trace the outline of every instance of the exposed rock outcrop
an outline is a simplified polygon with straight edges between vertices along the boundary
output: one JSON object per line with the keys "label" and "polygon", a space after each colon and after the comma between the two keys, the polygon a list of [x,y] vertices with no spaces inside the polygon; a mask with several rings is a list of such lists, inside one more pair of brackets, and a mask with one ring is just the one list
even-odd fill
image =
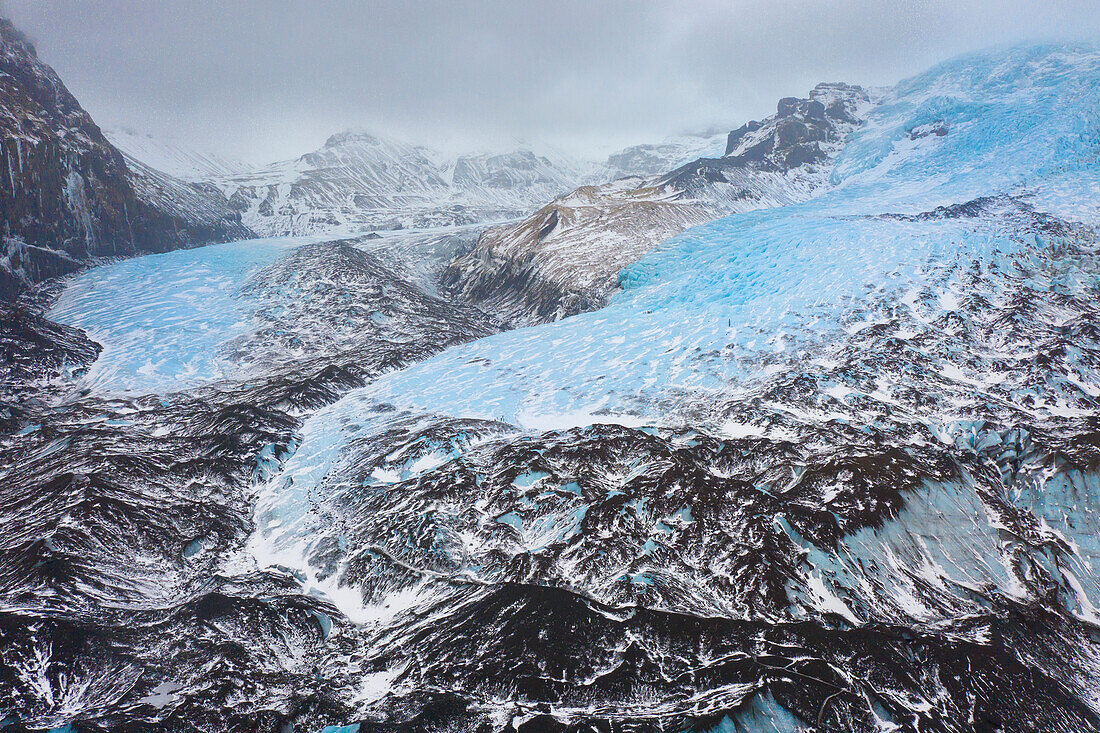
{"label": "exposed rock outcrop", "polygon": [[251,235],[236,215],[224,208],[207,208],[214,199],[197,192],[190,202],[172,198],[177,191],[159,190],[165,196],[155,195],[146,172],[132,173],[121,153],[110,144],[85,110],[65,87],[55,72],[38,58],[33,44],[6,19],[0,19],[0,228],[0,300],[11,300],[30,284],[74,271],[89,259],[162,251]]}
{"label": "exposed rock outcrop", "polygon": [[826,186],[832,157],[848,134],[857,127],[870,99],[861,87],[836,83],[817,85],[806,99],[786,98],[779,102],[776,114],[762,121],[752,121],[729,133],[725,157],[697,159],[660,176],[627,178],[599,186],[585,186],[553,201],[519,223],[492,228],[483,233],[474,249],[455,261],[444,273],[444,286],[516,323],[538,323],[601,307],[617,284],[617,273],[661,242],[688,228],[728,214],[804,201]]}

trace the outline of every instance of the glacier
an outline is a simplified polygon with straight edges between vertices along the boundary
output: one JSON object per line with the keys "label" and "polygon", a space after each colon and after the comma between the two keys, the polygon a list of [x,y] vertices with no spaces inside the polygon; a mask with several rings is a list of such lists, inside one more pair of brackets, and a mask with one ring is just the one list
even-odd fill
{"label": "glacier", "polygon": [[[375,635],[378,651],[409,637],[396,629],[452,603],[447,584],[547,583],[613,607],[749,620],[825,618],[861,629],[884,623],[941,628],[979,645],[991,632],[984,618],[1003,602],[1038,603],[1043,593],[1020,578],[1042,576],[1054,586],[1059,606],[1084,625],[1097,623],[1095,463],[1060,463],[1049,455],[1091,433],[1099,384],[1096,336],[1083,324],[1095,316],[1100,133],[1100,56],[1089,48],[1033,47],[955,60],[896,86],[849,139],[835,164],[832,189],[805,204],[736,215],[691,229],[624,270],[609,307],[551,324],[505,332],[454,348],[413,366],[383,376],[305,420],[301,444],[278,476],[259,490],[253,550],[262,562],[299,568],[313,592],[322,593]],[[672,486],[608,515],[628,487],[662,464],[644,458],[647,433],[682,447],[723,438],[763,458],[779,444],[800,446],[801,458],[756,491],[789,496],[828,455],[870,449],[894,507],[873,509],[851,483],[855,465],[842,470],[829,492],[788,501],[821,501],[841,516],[855,508],[881,516],[845,526],[835,540],[774,506],[768,542],[789,543],[802,558],[779,582],[769,576],[773,559],[749,574],[693,526],[697,512],[728,514],[688,488]],[[535,489],[500,483],[505,466],[492,453],[501,443],[545,453],[564,441],[628,440],[632,434],[636,461],[606,457],[580,473],[557,464]],[[1095,647],[1073,662],[1067,686],[1097,707]],[[983,463],[927,472],[916,458],[942,465],[944,448],[983,457]],[[1038,369],[1033,360],[1049,346],[1037,332],[1082,324]],[[471,493],[453,498],[440,484],[471,472]],[[395,516],[424,517],[407,532],[374,523]],[[589,716],[559,700],[552,717],[567,723]],[[395,562],[415,577],[383,582]],[[745,475],[737,463],[709,468],[719,475]],[[405,447],[382,457],[380,436]],[[736,512],[717,526],[750,525]],[[988,464],[1016,477],[990,479]],[[733,540],[735,546],[756,546],[750,535]]]}
{"label": "glacier", "polygon": [[[430,286],[454,248],[436,237],[333,242],[284,238],[206,247],[108,264],[75,277],[49,314],[105,346],[79,382],[90,401],[45,412],[38,430],[2,441],[4,480],[26,489],[3,515],[19,532],[6,541],[30,579],[4,574],[0,626],[17,658],[27,717],[42,728],[86,718],[133,725],[200,720],[242,731],[255,720],[313,730],[574,730],[1100,730],[1100,403],[1100,51],[1088,46],[1025,46],[954,59],[886,90],[837,155],[828,188],[807,202],[730,216],[683,232],[624,269],[606,308],[513,331]],[[131,547],[83,520],[79,508],[104,515],[132,501],[161,533]],[[43,545],[42,502],[26,475],[40,473],[65,507]],[[64,681],[49,670],[54,647],[88,648]],[[53,635],[48,650],[19,626],[26,619]],[[121,641],[99,642],[89,625],[111,628]],[[128,562],[100,569],[89,550]],[[155,711],[140,701],[166,688]],[[103,440],[128,447],[100,457]],[[145,657],[111,649],[141,643]]]}
{"label": "glacier", "polygon": [[236,291],[251,272],[273,262],[289,248],[310,240],[283,237],[231,243],[123,260],[83,272],[74,278],[48,313],[54,320],[79,327],[104,346],[104,352],[92,366],[86,379],[90,388],[123,391],[156,391],[160,389],[182,389],[231,376],[233,366],[219,355],[219,346],[248,330],[249,320]]}
{"label": "glacier", "polygon": [[[807,329],[809,310],[827,310],[834,325],[847,316],[843,302],[862,296],[867,283],[905,293],[931,267],[955,258],[985,265],[1011,262],[1025,247],[1010,228],[964,220],[901,221],[876,215],[913,214],[986,196],[1036,197],[1052,215],[1100,192],[1095,155],[1098,129],[1088,107],[1097,71],[1093,55],[1022,49],[999,62],[964,59],[900,85],[847,144],[836,166],[837,188],[806,204],[733,216],[689,230],[620,274],[621,290],[608,308],[544,327],[501,334],[388,377],[365,392],[408,408],[460,416],[501,417],[514,422],[521,413],[567,413],[588,408],[629,413],[640,394],[648,404],[660,401],[660,392],[721,386],[753,376],[743,369],[758,360],[738,353],[722,359],[696,359],[692,355],[720,349],[772,353]],[[948,136],[911,141],[907,132],[929,121],[944,122],[953,128]],[[1092,158],[1066,159],[1070,145],[1092,152]],[[1076,167],[1075,189],[1061,190],[1070,165]],[[1011,80],[1035,78],[1034,88],[1016,89]],[[1057,183],[1044,180],[1052,167],[1058,170]],[[1096,205],[1089,214],[1083,221],[1095,223]],[[812,325],[826,329],[831,323],[817,319]]]}
{"label": "glacier", "polygon": [[[722,401],[815,350],[821,354],[856,328],[874,326],[874,301],[907,305],[917,326],[949,310],[966,292],[966,269],[1004,270],[1046,245],[1042,233],[1021,232],[1016,222],[983,217],[912,216],[942,206],[988,197],[1011,197],[1022,206],[1034,198],[1055,215],[1100,192],[1095,92],[1100,66],[1093,52],[1028,48],[997,58],[964,58],[899,85],[847,144],[836,169],[838,187],[806,204],[736,215],[692,229],[620,273],[621,289],[607,308],[552,324],[506,332],[450,350],[420,364],[383,377],[309,419],[303,431],[336,454],[346,436],[340,424],[352,422],[368,433],[370,405],[384,402],[410,412],[558,427],[626,419],[643,424],[700,425],[697,414],[685,414],[687,403]],[[943,122],[952,130],[948,135],[911,141],[908,131],[930,122]],[[944,278],[933,286],[931,312],[922,313],[916,299],[932,277]],[[1093,365],[1085,361],[1075,366],[1081,379],[1097,385]],[[716,415],[701,425],[720,433],[723,417]],[[1082,221],[1095,225],[1100,211],[1094,202],[1090,215]],[[974,373],[959,377],[979,383],[989,374]],[[1078,146],[1086,155],[1066,156],[1069,145]],[[956,267],[954,279],[937,272],[943,267]],[[1057,182],[1049,186],[1045,174],[1056,168]],[[1063,190],[1074,167],[1074,188]],[[946,358],[940,368],[957,368]]]}
{"label": "glacier", "polygon": [[[282,322],[283,333],[340,331],[340,325],[323,322],[329,314],[319,303],[304,300],[305,293],[277,292],[273,300],[263,281],[264,270],[288,257],[293,250],[332,240],[320,234],[250,240],[116,261],[75,275],[46,314],[53,320],[80,328],[104,348],[83,379],[84,387],[102,393],[144,394],[176,391],[233,379],[241,380],[256,372],[257,340],[271,336],[272,322]],[[439,294],[434,284],[437,272],[477,229],[469,227],[446,227],[427,230],[412,230],[341,240],[380,259],[383,267],[395,268],[391,277],[431,296]],[[291,308],[300,322],[287,324]],[[359,328],[350,320],[343,324],[345,330]],[[252,353],[242,353],[241,343],[252,346]],[[324,278],[317,274],[311,286],[321,285]],[[339,280],[339,270],[326,275]],[[309,308],[317,312],[311,323]],[[276,317],[272,311],[289,311]],[[373,318],[383,318],[381,310]]]}

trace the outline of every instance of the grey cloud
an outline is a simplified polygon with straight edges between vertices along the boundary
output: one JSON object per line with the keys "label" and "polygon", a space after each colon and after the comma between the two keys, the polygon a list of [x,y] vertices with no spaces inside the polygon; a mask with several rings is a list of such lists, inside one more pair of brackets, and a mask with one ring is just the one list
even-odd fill
{"label": "grey cloud", "polygon": [[565,0],[541,3],[500,0],[467,3],[250,0],[139,1],[7,0],[2,9],[36,41],[42,58],[54,66],[95,118],[256,160],[293,156],[317,145],[331,132],[355,125],[417,141],[489,146],[517,136],[593,151],[713,125],[729,127],[770,112],[778,96],[801,94],[821,79],[886,85],[957,53],[1030,39],[1100,39],[1100,17],[1093,0],[1018,0],[879,2],[850,0],[788,1],[613,2]]}

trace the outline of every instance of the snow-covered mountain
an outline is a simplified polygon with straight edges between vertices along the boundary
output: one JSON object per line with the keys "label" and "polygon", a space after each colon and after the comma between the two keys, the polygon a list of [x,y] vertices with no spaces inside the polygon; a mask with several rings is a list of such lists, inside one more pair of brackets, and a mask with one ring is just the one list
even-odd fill
{"label": "snow-covered mountain", "polygon": [[[761,121],[753,121],[726,135],[699,139],[700,148],[717,149],[716,157],[702,157],[650,178],[625,178],[597,186],[585,186],[556,199],[517,224],[508,224],[486,230],[473,250],[452,264],[445,276],[446,284],[471,300],[522,324],[550,320],[602,306],[617,283],[618,272],[661,242],[690,227],[732,213],[775,207],[803,201],[827,188],[833,158],[871,106],[870,96],[861,88],[844,84],[819,84],[806,99],[786,98],[779,102],[776,114]],[[626,154],[622,160],[645,168],[663,156],[652,160]],[[674,145],[664,149],[670,159],[691,149]]]}
{"label": "snow-covered mountain", "polygon": [[141,132],[124,127],[103,128],[104,135],[118,149],[130,158],[139,161],[149,167],[178,179],[189,182],[206,182],[213,178],[230,175],[246,170],[250,167],[242,161],[198,149],[191,145]]}
{"label": "snow-covered mountain", "polygon": [[388,230],[499,221],[523,215],[542,202],[576,186],[591,170],[590,164],[563,156],[552,158],[526,148],[500,153],[449,154],[362,131],[350,131],[331,136],[320,149],[293,160],[280,162],[257,170],[212,178],[247,224],[258,231],[273,235],[337,232],[352,233],[372,229]]}
{"label": "snow-covered mountain", "polygon": [[647,143],[630,146],[612,154],[607,158],[606,167],[601,180],[611,180],[622,177],[637,176],[646,178],[660,175],[699,158],[721,157],[726,146],[727,132],[706,131],[701,133],[672,136],[659,143]]}
{"label": "snow-covered mountain", "polygon": [[517,148],[503,152],[448,153],[364,131],[348,131],[331,136],[320,149],[297,158],[254,169],[202,176],[220,188],[252,229],[273,236],[318,233],[341,233],[497,222],[524,216],[554,197],[580,186],[626,176],[648,175],[663,172],[705,154],[721,155],[727,134],[683,135],[659,143],[633,146],[613,154],[603,163],[572,156],[559,150],[517,143]]}
{"label": "snow-covered mountain", "polygon": [[525,216],[545,202],[579,186],[630,176],[653,176],[705,155],[721,155],[727,134],[711,132],[670,137],[660,143],[634,145],[612,154],[603,162],[576,157],[554,148],[515,141],[516,148],[502,152],[470,152],[450,153],[361,130],[351,130],[332,135],[321,148],[294,159],[254,167],[188,146],[119,127],[105,134],[132,161],[177,180],[211,185],[219,189],[252,230],[272,236],[324,233],[353,234],[367,231],[493,223]]}

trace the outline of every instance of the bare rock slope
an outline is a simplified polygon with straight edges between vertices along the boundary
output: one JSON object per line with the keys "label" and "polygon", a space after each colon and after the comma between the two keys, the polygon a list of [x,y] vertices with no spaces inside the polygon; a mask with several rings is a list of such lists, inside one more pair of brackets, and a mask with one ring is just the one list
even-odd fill
{"label": "bare rock slope", "polygon": [[616,285],[617,273],[661,242],[690,227],[729,214],[805,201],[827,185],[831,159],[848,133],[857,127],[870,99],[861,87],[837,83],[817,85],[806,99],[786,98],[780,101],[775,115],[747,124],[729,134],[724,157],[700,158],[665,174],[649,178],[631,177],[596,186],[585,186],[556,199],[520,222],[486,230],[472,251],[455,261],[444,274],[444,284],[473,302],[481,304],[518,323],[533,323],[551,320],[602,306]]}

